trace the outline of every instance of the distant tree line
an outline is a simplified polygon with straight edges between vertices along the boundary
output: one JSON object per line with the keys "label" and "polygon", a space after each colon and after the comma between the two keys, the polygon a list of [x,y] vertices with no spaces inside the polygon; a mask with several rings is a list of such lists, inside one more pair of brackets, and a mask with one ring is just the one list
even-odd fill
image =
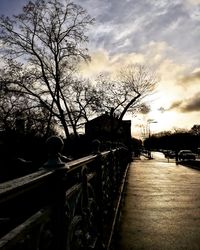
{"label": "distant tree line", "polygon": [[200,125],[196,124],[189,131],[185,130],[183,131],[179,130],[172,132],[164,132],[157,134],[152,135],[150,138],[145,139],[144,143],[144,147],[148,149],[148,148],[153,149],[167,149],[171,150],[178,151],[182,149],[190,149],[195,152],[197,152],[197,149],[200,148]]}

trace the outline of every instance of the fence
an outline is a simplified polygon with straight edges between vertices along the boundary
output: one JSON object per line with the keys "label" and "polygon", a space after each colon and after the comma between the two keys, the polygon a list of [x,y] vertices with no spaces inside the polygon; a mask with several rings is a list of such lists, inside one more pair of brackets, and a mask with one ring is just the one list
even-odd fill
{"label": "fence", "polygon": [[128,164],[128,152],[122,148],[114,149],[72,161],[61,167],[55,166],[49,169],[45,168],[32,174],[17,179],[0,184],[0,250],[16,249],[27,250],[52,250],[105,249],[109,248],[111,238],[113,231],[113,226],[118,208],[121,188]]}

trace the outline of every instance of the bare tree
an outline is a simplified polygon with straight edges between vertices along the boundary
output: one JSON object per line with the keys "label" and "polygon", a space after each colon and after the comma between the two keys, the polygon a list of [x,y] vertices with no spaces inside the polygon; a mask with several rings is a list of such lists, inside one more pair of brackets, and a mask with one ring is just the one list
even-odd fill
{"label": "bare tree", "polygon": [[49,123],[50,112],[37,102],[32,98],[30,96],[24,95],[22,91],[18,91],[14,92],[9,90],[6,83],[1,82],[0,91],[0,128],[6,132],[17,131],[17,122],[20,120],[24,122],[24,131],[21,131],[25,134],[43,135],[50,135],[51,131],[55,131],[55,127],[56,123],[55,119],[51,119],[51,123]]}
{"label": "bare tree", "polygon": [[97,91],[99,95],[99,100],[96,106],[97,112],[104,110],[110,111],[112,109],[118,116],[121,121],[127,113],[134,113],[142,108],[145,104],[141,102],[145,99],[144,98],[151,94],[155,88],[157,81],[155,74],[146,67],[142,65],[136,64],[132,64],[127,66],[120,69],[118,73],[116,78],[114,79],[108,76],[100,76],[97,80]]}
{"label": "bare tree", "polygon": [[20,107],[21,107],[22,96],[20,95],[13,96],[11,93],[7,92],[7,91],[1,83],[0,96],[0,127],[1,129],[6,131],[10,131],[15,129],[15,118],[17,115],[19,108]]}
{"label": "bare tree", "polygon": [[82,7],[66,0],[67,1],[51,0],[37,0],[33,2],[31,0],[23,9],[23,13],[11,18],[2,16],[0,19],[0,40],[3,44],[1,48],[1,54],[3,54],[7,64],[4,70],[1,80],[5,81],[10,84],[13,91],[22,93],[31,96],[36,100],[54,116],[59,120],[65,131],[66,137],[69,137],[69,124],[76,133],[76,126],[74,122],[66,95],[66,87],[69,83],[70,75],[78,61],[82,59],[85,60],[90,60],[85,44],[88,40],[86,33],[88,26],[92,24],[93,20]]}
{"label": "bare tree", "polygon": [[70,111],[73,118],[74,123],[77,129],[82,128],[85,123],[86,122],[92,117],[96,114],[96,109],[94,109],[94,105],[96,108],[96,102],[98,99],[98,94],[95,85],[91,84],[90,79],[76,78],[74,83],[72,84],[71,85],[69,91],[70,95],[68,98],[70,102]]}

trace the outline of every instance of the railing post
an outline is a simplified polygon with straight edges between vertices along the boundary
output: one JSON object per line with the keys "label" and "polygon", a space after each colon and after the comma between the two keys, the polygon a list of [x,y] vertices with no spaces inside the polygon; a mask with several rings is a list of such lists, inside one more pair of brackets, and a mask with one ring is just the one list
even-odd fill
{"label": "railing post", "polygon": [[58,171],[55,172],[55,197],[53,207],[53,222],[54,226],[55,244],[55,249],[62,250],[66,249],[65,248],[66,242],[66,235],[67,231],[66,227],[65,210],[65,192],[64,177],[65,179],[63,172],[58,170]]}
{"label": "railing post", "polygon": [[89,215],[88,206],[88,189],[87,184],[88,186],[87,175],[87,167],[85,166],[83,166],[81,171],[82,183],[82,192],[81,211],[82,209],[81,214],[83,222],[83,246],[81,246],[85,249],[87,249],[88,245],[87,232],[88,234],[88,219]]}
{"label": "railing post", "polygon": [[102,180],[102,155],[100,153],[97,155],[96,162],[96,166],[97,180],[96,187],[98,200],[99,214],[97,224],[98,224],[99,234],[99,249],[105,249],[105,246],[103,240],[103,206],[102,202],[103,200]]}
{"label": "railing post", "polygon": [[48,159],[46,163],[44,164],[44,168],[48,168],[48,169],[61,167],[65,166],[65,163],[61,161],[60,156],[60,154],[63,148],[64,144],[63,140],[60,137],[56,136],[52,136],[47,139],[46,143],[48,154]]}
{"label": "railing post", "polygon": [[61,168],[64,167],[65,163],[61,161],[60,156],[64,144],[62,139],[61,138],[56,136],[51,136],[53,137],[48,138],[46,142],[48,153],[48,159],[46,163],[44,164],[44,168],[54,170],[54,181],[55,181],[54,185],[54,189],[53,206],[53,218],[54,242],[54,249],[59,250],[65,250],[66,240],[66,232],[67,232],[65,220],[65,184],[64,184],[66,177],[67,179],[66,172],[66,167],[65,169]]}

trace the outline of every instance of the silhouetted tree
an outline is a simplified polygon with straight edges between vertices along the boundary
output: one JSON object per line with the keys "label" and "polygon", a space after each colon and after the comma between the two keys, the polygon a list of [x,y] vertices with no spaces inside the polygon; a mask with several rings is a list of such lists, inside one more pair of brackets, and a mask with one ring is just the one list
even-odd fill
{"label": "silhouetted tree", "polygon": [[56,122],[54,118],[51,119],[51,123],[49,122],[50,112],[44,108],[39,103],[32,101],[34,100],[20,91],[16,92],[10,91],[5,84],[1,81],[0,100],[0,128],[7,133],[20,129],[20,125],[22,130],[21,133],[28,134],[44,136],[44,135],[48,136],[50,134],[55,130]]}
{"label": "silhouetted tree", "polygon": [[[89,25],[92,24],[93,20],[82,7],[66,0],[67,1],[52,0],[54,1],[42,0],[31,1],[23,7],[23,12],[20,14],[11,18],[3,16],[0,19],[0,40],[2,44],[1,48],[1,52],[4,56],[6,64],[1,75],[1,81],[6,82],[9,88],[14,92],[31,96],[34,102],[41,104],[43,108],[47,109],[60,123],[65,131],[66,137],[69,137],[69,124],[76,134],[76,125],[74,122],[67,98],[66,97],[67,87],[70,83],[71,78],[70,76],[79,60],[90,60],[85,44],[88,40],[85,32]],[[19,58],[23,59],[17,60]]]}
{"label": "silhouetted tree", "polygon": [[95,111],[96,104],[98,100],[98,92],[95,87],[89,80],[90,79],[86,79],[79,77],[73,78],[72,84],[68,86],[68,95],[67,97],[70,109],[72,119],[73,119],[74,126],[75,126],[77,130],[81,128],[85,125],[85,122],[88,122],[90,118],[95,116],[96,114],[96,109]]}
{"label": "silhouetted tree", "polygon": [[194,125],[191,129],[191,133],[195,135],[198,135],[199,137],[200,133],[200,125],[196,125],[198,124]]}
{"label": "silhouetted tree", "polygon": [[115,78],[108,76],[102,75],[98,78],[97,82],[98,98],[96,102],[96,106],[94,107],[98,112],[107,111],[113,110],[113,113],[117,114],[117,115],[121,121],[127,113],[135,113],[138,109],[140,110],[145,104],[141,102],[146,96],[152,94],[157,82],[157,78],[153,72],[143,65],[135,64],[131,64],[127,66],[120,69]]}

